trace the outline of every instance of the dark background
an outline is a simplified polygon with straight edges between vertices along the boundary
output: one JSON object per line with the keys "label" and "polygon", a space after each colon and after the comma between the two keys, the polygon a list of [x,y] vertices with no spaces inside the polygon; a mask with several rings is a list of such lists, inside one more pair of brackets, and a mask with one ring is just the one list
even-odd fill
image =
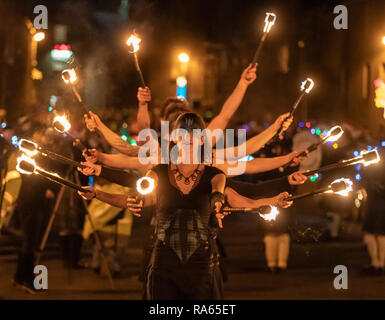
{"label": "dark background", "polygon": [[[260,61],[257,81],[248,91],[243,104],[233,121],[270,121],[273,115],[287,111],[298,93],[298,86],[306,77],[310,77],[317,83],[312,93],[298,111],[298,120],[343,120],[356,126],[376,131],[380,128],[383,110],[375,108],[373,80],[384,75],[385,48],[381,41],[385,33],[385,2],[380,0],[324,1],[295,0],[285,1],[235,1],[231,0],[213,1],[156,1],[152,0],[114,1],[89,0],[65,1],[20,1],[1,0],[0,8],[0,107],[8,109],[9,122],[15,121],[19,116],[36,108],[47,108],[50,95],[56,95],[66,102],[66,89],[59,76],[59,71],[52,71],[49,53],[55,44],[62,43],[55,40],[54,26],[61,24],[67,27],[66,43],[71,45],[81,69],[81,90],[89,104],[96,108],[115,108],[126,111],[134,109],[137,87],[139,83],[131,56],[128,52],[125,42],[133,28],[142,38],[139,56],[145,78],[153,92],[153,106],[158,106],[166,97],[175,95],[175,71],[178,53],[185,50],[190,56],[187,93],[189,101],[200,111],[211,110],[216,113],[235,85],[244,67],[250,62],[259,40],[266,11],[276,12],[278,18],[265,44]],[[44,4],[48,7],[49,24],[45,39],[38,46],[38,69],[43,72],[43,80],[34,80],[32,86],[36,87],[36,99],[31,98],[28,70],[28,32],[25,26],[24,17],[34,20],[33,7],[38,4]],[[338,4],[344,4],[349,9],[348,30],[334,30],[333,25],[333,7]]]}

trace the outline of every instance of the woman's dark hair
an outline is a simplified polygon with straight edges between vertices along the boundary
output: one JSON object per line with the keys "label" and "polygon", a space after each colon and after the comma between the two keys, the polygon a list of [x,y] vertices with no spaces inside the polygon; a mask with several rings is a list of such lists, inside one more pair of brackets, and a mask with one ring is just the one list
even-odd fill
{"label": "woman's dark hair", "polygon": [[[199,150],[199,154],[202,162],[207,163],[211,163],[211,158],[212,154],[206,154],[205,150],[205,146],[208,147],[207,142],[207,138],[205,130],[206,128],[205,122],[201,116],[195,113],[191,112],[186,112],[181,114],[180,114],[173,124],[172,129],[173,130],[179,129],[183,129],[187,131],[192,135],[194,129],[202,130],[202,135],[204,138],[204,142]],[[171,141],[170,146],[170,151],[175,144],[175,143]]]}
{"label": "woman's dark hair", "polygon": [[[164,119],[169,121],[172,122],[176,119],[179,114],[183,112],[188,112],[190,111],[190,107],[187,101],[183,99],[174,97],[172,98],[168,98],[165,102],[162,107],[161,115]],[[170,116],[173,116],[174,119],[170,119]]]}
{"label": "woman's dark hair", "polygon": [[181,114],[180,114],[176,120],[175,121],[173,127],[173,129],[184,129],[192,133],[194,129],[198,129],[203,130],[206,128],[205,123],[201,116],[195,113],[191,112],[186,112]]}

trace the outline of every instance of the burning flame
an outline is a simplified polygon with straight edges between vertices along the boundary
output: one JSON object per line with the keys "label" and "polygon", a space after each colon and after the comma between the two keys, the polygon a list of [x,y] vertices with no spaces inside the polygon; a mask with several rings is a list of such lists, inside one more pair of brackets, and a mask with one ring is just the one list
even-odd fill
{"label": "burning flame", "polygon": [[[62,133],[64,132],[68,132],[70,130],[71,126],[71,125],[66,116],[64,115],[60,116],[58,115],[54,118],[53,123],[56,130]],[[55,123],[59,123],[64,129],[65,130],[62,130],[55,125]]]}
{"label": "burning flame", "polygon": [[[38,173],[37,169],[38,170],[47,173],[53,176],[60,177],[59,175],[55,173],[49,172],[40,167],[36,164],[35,160],[30,157],[26,154],[23,153],[20,157],[17,158],[17,163],[16,168],[19,172],[23,174],[27,174]],[[21,167],[21,163],[24,161],[33,166],[33,171],[27,171],[22,168]]]}
{"label": "burning flame", "polygon": [[139,44],[141,41],[141,40],[134,32],[128,39],[126,42],[127,45],[133,49],[128,51],[131,53],[134,53],[138,51],[140,47]]}
{"label": "burning flame", "polygon": [[[17,158],[17,163],[16,168],[20,173],[25,174],[29,174],[27,175],[34,173],[37,166],[34,160],[27,155],[23,153],[20,157]],[[20,165],[22,161],[24,161],[30,164],[34,167],[34,171],[27,171],[21,168]]]}
{"label": "burning flame", "polygon": [[278,211],[277,207],[273,206],[270,206],[271,210],[270,213],[264,214],[258,213],[260,217],[261,217],[266,221],[275,221],[277,216],[279,215],[279,211]]}
{"label": "burning flame", "polygon": [[[154,179],[153,179],[149,177],[141,177],[143,178],[138,179],[136,185],[137,190],[140,194],[145,195],[150,193],[154,190],[154,186],[155,184]],[[143,186],[143,184],[146,185],[147,183],[147,186]]]}
{"label": "burning flame", "polygon": [[[31,157],[35,156],[38,152],[38,145],[35,143],[31,141],[25,139],[21,139],[19,142],[19,149],[23,152],[30,157]],[[31,145],[32,147],[33,148],[28,148],[24,146],[26,145]]]}
{"label": "burning flame", "polygon": [[376,158],[372,160],[368,161],[364,160],[364,159],[361,161],[364,165],[365,167],[375,163],[378,163],[380,161],[380,157],[377,150],[376,151],[375,149],[370,151],[364,150],[361,151],[360,154],[361,157],[369,153],[373,153],[374,151],[376,154]]}
{"label": "burning flame", "polygon": [[334,193],[337,194],[338,194],[345,197],[349,195],[349,191],[350,192],[353,190],[352,185],[353,187],[353,182],[349,179],[344,178],[340,178],[332,182],[330,186],[335,183],[344,182],[346,187],[345,189]]}
{"label": "burning flame", "polygon": [[62,71],[62,79],[63,79],[65,83],[72,83],[76,82],[77,78],[77,75],[75,69],[71,68],[73,69],[67,69]]}
{"label": "burning flame", "polygon": [[267,12],[265,18],[265,24],[263,32],[266,33],[268,33],[269,32],[271,28],[274,24],[276,20],[276,15],[273,13],[271,13]]}
{"label": "burning flame", "polygon": [[309,93],[312,89],[314,86],[314,81],[312,79],[308,78],[301,83],[301,88],[300,86],[301,91],[304,91],[304,89],[306,93]]}
{"label": "burning flame", "polygon": [[325,136],[325,141],[329,142],[332,141],[336,141],[342,136],[344,132],[342,128],[341,127],[337,125],[330,129],[326,137]]}

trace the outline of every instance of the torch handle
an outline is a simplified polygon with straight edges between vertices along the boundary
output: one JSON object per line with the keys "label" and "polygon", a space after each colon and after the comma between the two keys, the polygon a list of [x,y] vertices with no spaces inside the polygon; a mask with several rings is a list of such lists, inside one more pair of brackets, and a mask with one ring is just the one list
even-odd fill
{"label": "torch handle", "polygon": [[[305,150],[298,155],[298,157],[305,157],[310,153],[317,149],[319,145],[323,143],[324,141],[322,140],[321,142],[315,143],[310,146]],[[291,161],[290,162],[284,165],[279,168],[279,171],[282,172],[289,167],[295,162]]]}
{"label": "torch handle", "polygon": [[224,209],[223,207],[221,211],[227,213],[231,213],[248,212],[258,212],[258,208],[242,207],[225,207]]}
{"label": "torch handle", "polygon": [[278,136],[281,136],[283,132],[283,123],[288,119],[291,117],[293,117],[296,110],[298,106],[305,94],[306,93],[305,90],[303,90],[300,95],[295,102],[292,107],[292,109],[289,116],[282,122],[281,127],[279,131]]}
{"label": "torch handle", "polygon": [[263,45],[267,36],[267,32],[264,32],[261,38],[256,51],[254,56],[252,62],[253,65],[258,62],[259,56],[261,52]]}
{"label": "torch handle", "polygon": [[87,190],[70,181],[56,176],[42,170],[38,169],[36,169],[36,172],[42,176],[56,183],[67,186],[78,191],[85,192],[87,192]]}
{"label": "torch handle", "polygon": [[75,138],[72,136],[71,136],[73,140],[73,145],[77,148],[82,152],[84,152],[89,156],[90,156],[90,152],[89,154],[87,147],[79,140],[81,139]]}
{"label": "torch handle", "polygon": [[312,191],[290,197],[285,199],[287,201],[292,201],[301,199],[312,196],[318,194],[323,193],[331,189],[328,187],[325,188],[323,188]]}
{"label": "torch handle", "polygon": [[74,94],[77,100],[84,110],[86,114],[87,113],[89,112],[89,108],[84,104],[82,99],[74,84],[71,84],[71,87]]}
{"label": "torch handle", "polygon": [[146,86],[143,75],[141,69],[139,65],[138,58],[136,52],[133,53],[134,56],[135,66],[140,78],[141,84],[144,89]]}
{"label": "torch handle", "polygon": [[305,173],[303,174],[306,176],[311,176],[317,173],[323,173],[329,171],[346,167],[353,165],[354,165],[358,162],[357,161],[356,159],[351,159],[349,160],[344,162],[340,161],[336,163],[325,166],[318,169],[312,170]]}
{"label": "torch handle", "polygon": [[84,167],[84,166],[80,164],[81,163],[76,161],[61,155],[46,149],[41,149],[42,154],[47,156],[54,160],[57,160],[72,166],[77,167]]}

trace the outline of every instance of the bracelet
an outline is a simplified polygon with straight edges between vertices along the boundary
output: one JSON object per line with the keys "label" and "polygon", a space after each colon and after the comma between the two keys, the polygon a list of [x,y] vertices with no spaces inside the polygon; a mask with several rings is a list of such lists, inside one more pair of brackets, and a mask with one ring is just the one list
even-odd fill
{"label": "bracelet", "polygon": [[225,197],[223,193],[216,191],[211,193],[209,198],[210,204],[211,209],[214,210],[215,208],[215,204],[216,202],[220,202],[223,205],[225,202]]}

